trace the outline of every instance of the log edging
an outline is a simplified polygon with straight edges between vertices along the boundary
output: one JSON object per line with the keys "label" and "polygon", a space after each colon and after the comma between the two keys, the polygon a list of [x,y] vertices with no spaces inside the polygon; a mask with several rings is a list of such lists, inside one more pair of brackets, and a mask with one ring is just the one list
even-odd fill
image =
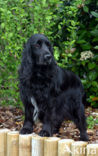
{"label": "log edging", "polygon": [[71,139],[61,139],[57,137],[41,137],[35,134],[23,135],[19,134],[19,132],[17,131],[11,131],[7,129],[0,129],[0,156],[98,156],[98,144],[88,144],[87,142],[81,141],[75,141]]}

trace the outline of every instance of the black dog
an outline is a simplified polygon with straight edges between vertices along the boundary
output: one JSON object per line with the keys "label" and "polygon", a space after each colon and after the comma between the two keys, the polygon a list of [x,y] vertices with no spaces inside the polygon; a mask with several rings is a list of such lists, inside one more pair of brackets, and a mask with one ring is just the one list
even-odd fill
{"label": "black dog", "polygon": [[87,141],[88,137],[86,131],[86,122],[85,118],[83,100],[84,96],[84,92],[83,87],[79,78],[74,73],[61,68],[57,65],[54,59],[53,54],[53,50],[51,45],[49,41],[44,35],[40,34],[34,34],[28,41],[24,49],[23,53],[21,66],[19,70],[20,88],[20,93],[23,104],[24,102],[25,110],[25,119],[23,127],[20,132],[22,134],[27,134],[32,133],[34,121],[35,121],[38,117],[43,124],[43,127],[39,134],[39,135],[44,136],[51,136],[58,131],[61,125],[62,121],[66,118],[70,120],[75,121],[74,122],[80,131],[80,139],[83,140]]}

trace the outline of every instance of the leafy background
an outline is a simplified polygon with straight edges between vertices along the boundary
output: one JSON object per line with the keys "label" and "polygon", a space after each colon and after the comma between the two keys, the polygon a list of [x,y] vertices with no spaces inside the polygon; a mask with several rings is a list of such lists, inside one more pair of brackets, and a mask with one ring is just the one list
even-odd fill
{"label": "leafy background", "polygon": [[98,81],[97,83],[98,75],[98,64],[97,66],[98,58],[97,52],[98,50],[98,17],[98,1],[96,0],[54,0],[45,0],[41,1],[35,0],[0,0],[0,37],[1,35],[0,44],[0,105],[12,105],[22,107],[19,95],[18,82],[18,70],[20,63],[21,57],[21,53],[23,49],[23,46],[27,40],[32,34],[37,33],[42,33],[48,36],[52,43],[54,47],[54,54],[59,66],[66,68],[74,72],[79,75],[84,85],[87,95],[87,101],[94,107],[98,107]]}

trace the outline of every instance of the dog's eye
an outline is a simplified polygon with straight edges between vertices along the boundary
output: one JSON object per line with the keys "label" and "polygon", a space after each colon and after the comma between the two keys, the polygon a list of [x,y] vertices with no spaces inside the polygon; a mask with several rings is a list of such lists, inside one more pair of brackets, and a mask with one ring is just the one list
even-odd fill
{"label": "dog's eye", "polygon": [[49,42],[46,42],[46,44],[49,48],[50,46]]}
{"label": "dog's eye", "polygon": [[39,44],[35,44],[34,47],[39,48],[40,48],[40,45]]}
{"label": "dog's eye", "polygon": [[33,45],[37,48],[40,48],[42,43],[39,39],[35,45]]}
{"label": "dog's eye", "polygon": [[41,40],[38,40],[37,43],[38,44],[41,46],[42,44]]}

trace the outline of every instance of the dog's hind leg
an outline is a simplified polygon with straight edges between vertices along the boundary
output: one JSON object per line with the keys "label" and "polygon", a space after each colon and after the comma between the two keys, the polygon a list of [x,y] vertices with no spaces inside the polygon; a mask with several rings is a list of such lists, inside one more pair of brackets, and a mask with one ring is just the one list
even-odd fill
{"label": "dog's hind leg", "polygon": [[73,114],[74,114],[73,119],[73,120],[80,132],[80,140],[84,141],[88,141],[89,139],[88,138],[87,131],[86,133],[87,128],[85,127],[87,127],[86,123],[86,119],[85,115],[84,108],[83,104],[81,104],[79,109],[76,110]]}

